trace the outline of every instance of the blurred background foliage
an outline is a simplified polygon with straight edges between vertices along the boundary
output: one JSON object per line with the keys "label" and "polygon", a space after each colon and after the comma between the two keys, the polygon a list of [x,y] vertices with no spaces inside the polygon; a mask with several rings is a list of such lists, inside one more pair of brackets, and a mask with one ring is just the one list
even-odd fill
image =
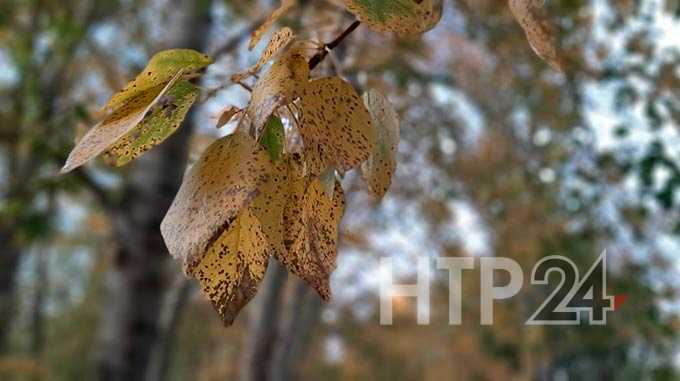
{"label": "blurred background foliage", "polygon": [[[274,265],[258,296],[231,328],[225,329],[206,300],[167,255],[157,227],[177,189],[186,164],[219,134],[213,127],[221,110],[230,104],[245,105],[248,94],[239,86],[229,86],[228,77],[257,60],[246,48],[249,33],[279,2],[270,0],[236,1],[206,0],[6,0],[0,3],[0,380],[284,380],[288,379],[329,380],[680,380],[677,368],[680,150],[680,3],[676,0],[546,0],[571,68],[565,75],[552,70],[534,55],[503,0],[445,0],[445,15],[440,25],[420,38],[393,40],[360,28],[315,71],[316,75],[338,72],[362,91],[374,87],[389,97],[403,118],[398,170],[389,194],[379,205],[372,201],[357,175],[347,175],[343,184],[351,189],[341,235],[339,267],[333,278],[334,301],[325,305],[303,284]],[[495,325],[479,325],[479,277],[474,270],[464,276],[463,326],[448,326],[448,281],[444,271],[432,279],[431,325],[416,325],[414,300],[398,299],[394,326],[378,325],[379,257],[392,256],[397,261],[401,282],[413,281],[417,256],[499,255],[516,259],[527,272],[542,257],[554,254],[570,256],[584,272],[604,249],[608,250],[610,294],[627,294],[627,303],[611,315],[606,326],[528,327],[523,324],[551,289],[527,286],[512,300],[496,303]],[[169,142],[120,171],[97,163],[66,177],[56,175],[74,141],[92,124],[98,107],[140,69],[154,52],[171,47],[192,47],[215,55],[216,60],[202,84],[211,94]],[[338,1],[306,0],[281,21],[305,37],[328,41],[353,21]]]}

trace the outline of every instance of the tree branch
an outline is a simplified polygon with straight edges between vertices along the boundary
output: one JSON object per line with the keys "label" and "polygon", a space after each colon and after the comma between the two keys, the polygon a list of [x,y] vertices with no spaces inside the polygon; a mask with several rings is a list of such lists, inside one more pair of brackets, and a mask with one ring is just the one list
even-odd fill
{"label": "tree branch", "polygon": [[308,64],[311,71],[313,69],[325,59],[329,52],[335,48],[342,43],[344,39],[350,35],[353,31],[357,29],[360,24],[360,21],[356,20],[337,37],[332,41],[324,45],[322,50],[315,55],[311,58]]}

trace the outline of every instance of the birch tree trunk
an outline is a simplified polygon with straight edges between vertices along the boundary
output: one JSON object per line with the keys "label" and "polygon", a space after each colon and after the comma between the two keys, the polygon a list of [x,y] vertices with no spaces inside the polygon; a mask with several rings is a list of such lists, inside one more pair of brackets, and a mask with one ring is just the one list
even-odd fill
{"label": "birch tree trunk", "polygon": [[271,260],[265,280],[260,291],[260,298],[255,299],[254,311],[249,320],[249,328],[244,357],[242,361],[240,381],[263,381],[269,379],[269,366],[279,334],[280,317],[282,308],[285,287],[288,276],[287,270],[277,260]]}
{"label": "birch tree trunk", "polygon": [[165,380],[174,348],[176,332],[181,320],[182,313],[192,293],[193,287],[193,280],[184,276],[184,274],[179,274],[165,297],[161,312],[159,319],[159,336],[152,352],[149,368],[146,377],[146,381],[160,381]]}
{"label": "birch tree trunk", "polygon": [[276,344],[270,367],[270,381],[287,381],[300,379],[299,372],[300,366],[307,354],[316,328],[319,322],[322,309],[322,300],[312,288],[297,278],[294,290],[288,303],[284,322],[279,339]]}
{"label": "birch tree trunk", "polygon": [[[190,113],[185,125],[163,144],[139,158],[133,165],[129,182],[119,206],[110,211],[113,217],[115,240],[117,245],[106,281],[107,295],[100,324],[99,341],[95,356],[97,376],[101,380],[141,380],[145,378],[151,352],[158,337],[158,324],[162,300],[167,287],[164,271],[169,257],[160,233],[160,223],[181,183],[187,159],[188,145],[194,119]],[[211,0],[176,2],[187,17],[183,20],[180,34],[184,37],[175,46],[205,51],[210,30],[211,18],[210,14]]]}
{"label": "birch tree trunk", "polygon": [[[261,298],[256,300],[253,316],[251,316],[245,352],[241,367],[240,381],[282,381],[299,379],[298,369],[308,351],[314,331],[320,319],[322,300],[311,287],[298,279],[288,279],[288,272],[278,261],[272,261],[265,281],[261,289]],[[286,283],[292,283],[293,287],[286,296]]]}

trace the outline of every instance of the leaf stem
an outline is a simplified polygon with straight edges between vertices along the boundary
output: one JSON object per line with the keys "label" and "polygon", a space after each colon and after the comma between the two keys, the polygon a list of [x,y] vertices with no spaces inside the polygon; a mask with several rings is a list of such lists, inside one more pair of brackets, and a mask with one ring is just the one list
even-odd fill
{"label": "leaf stem", "polygon": [[348,36],[360,25],[360,21],[356,20],[338,36],[334,40],[329,43],[325,44],[321,50],[311,58],[308,64],[311,71],[313,69],[324,60],[328,53],[342,43],[344,39]]}

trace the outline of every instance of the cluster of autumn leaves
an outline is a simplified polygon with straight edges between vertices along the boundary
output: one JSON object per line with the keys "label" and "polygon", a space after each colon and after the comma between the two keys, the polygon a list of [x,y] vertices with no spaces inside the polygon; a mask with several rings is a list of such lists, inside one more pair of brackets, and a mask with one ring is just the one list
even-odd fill
{"label": "cluster of autumn leaves", "polygon": [[[253,86],[250,102],[243,110],[230,106],[220,118],[219,125],[238,120],[235,132],[214,142],[191,167],[161,225],[161,232],[171,255],[182,263],[187,274],[196,278],[226,323],[230,324],[244,305],[254,296],[272,256],[317,290],[324,299],[330,298],[329,277],[336,265],[338,230],[346,200],[338,176],[359,167],[370,192],[380,199],[388,190],[396,165],[395,156],[399,139],[399,118],[384,96],[372,90],[360,97],[349,83],[339,77],[311,78],[310,50],[320,53],[317,43],[297,39],[292,30],[285,27],[273,33],[257,64],[231,77],[236,84],[255,76],[269,61],[274,61]],[[177,49],[157,53],[138,76],[109,100],[104,109],[107,116],[83,137],[70,154],[61,172],[67,172],[102,154],[106,161],[119,166],[128,163],[167,138],[179,127],[201,91],[191,82],[212,62],[211,58],[193,50]],[[346,8],[373,30],[401,36],[422,33],[432,28],[441,19],[442,3],[435,0],[345,0]],[[251,50],[280,16],[296,5],[294,0],[283,0],[281,6],[253,34],[250,45]]]}

